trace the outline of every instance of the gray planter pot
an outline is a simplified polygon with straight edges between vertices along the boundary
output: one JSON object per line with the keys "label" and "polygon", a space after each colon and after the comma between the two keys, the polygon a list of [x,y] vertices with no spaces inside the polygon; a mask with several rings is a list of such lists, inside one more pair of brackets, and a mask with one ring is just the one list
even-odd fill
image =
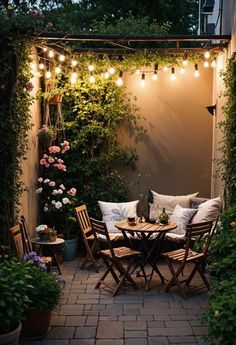
{"label": "gray planter pot", "polygon": [[67,240],[66,239],[66,243],[64,255],[64,260],[67,261],[72,261],[76,258],[78,251],[78,237],[73,239]]}
{"label": "gray planter pot", "polygon": [[0,345],[18,345],[19,343],[19,339],[22,327],[22,325],[20,321],[18,323],[18,327],[14,330],[8,333],[7,333],[0,335]]}

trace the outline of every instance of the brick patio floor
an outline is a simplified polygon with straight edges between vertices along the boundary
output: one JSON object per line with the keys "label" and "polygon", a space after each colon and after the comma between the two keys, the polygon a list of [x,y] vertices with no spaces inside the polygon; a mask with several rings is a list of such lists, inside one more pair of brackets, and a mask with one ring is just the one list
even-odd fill
{"label": "brick patio floor", "polygon": [[[21,345],[191,345],[203,345],[202,335],[207,334],[207,327],[201,323],[201,316],[207,306],[207,295],[205,290],[190,296],[188,300],[183,300],[173,288],[171,293],[165,293],[158,277],[154,275],[150,290],[146,292],[144,288],[144,281],[142,277],[135,278],[140,289],[134,291],[130,286],[120,291],[118,296],[112,297],[110,292],[94,288],[99,276],[103,271],[96,273],[92,270],[82,270],[78,269],[79,259],[74,261],[65,263],[61,266],[63,275],[66,280],[66,288],[60,305],[53,314],[49,331],[46,337],[42,340],[35,340],[21,339]],[[161,261],[160,269],[164,276],[169,280],[170,274],[166,265]]]}

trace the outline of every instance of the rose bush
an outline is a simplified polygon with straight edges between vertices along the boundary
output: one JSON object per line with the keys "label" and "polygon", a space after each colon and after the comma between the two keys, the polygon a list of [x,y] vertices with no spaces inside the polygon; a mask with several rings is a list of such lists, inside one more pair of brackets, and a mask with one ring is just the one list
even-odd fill
{"label": "rose bush", "polygon": [[66,239],[73,237],[73,236],[77,230],[76,225],[76,219],[74,215],[74,208],[77,201],[76,192],[77,194],[76,188],[70,186],[69,188],[66,186],[67,182],[67,166],[64,159],[65,153],[71,149],[68,141],[64,141],[60,146],[52,146],[48,148],[48,153],[44,153],[40,161],[40,165],[42,169],[41,175],[38,179],[38,185],[36,191],[36,193],[40,195],[40,205],[41,221],[50,227],[54,227],[58,233],[62,233]]}

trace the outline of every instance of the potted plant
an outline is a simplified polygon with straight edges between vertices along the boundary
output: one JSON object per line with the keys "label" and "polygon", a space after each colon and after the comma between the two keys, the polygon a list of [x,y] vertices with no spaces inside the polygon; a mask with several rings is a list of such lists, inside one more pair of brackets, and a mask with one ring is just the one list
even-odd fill
{"label": "potted plant", "polygon": [[26,315],[26,319],[23,321],[23,325],[22,330],[23,335],[31,337],[43,337],[47,333],[50,323],[51,313],[54,308],[58,305],[65,283],[64,279],[55,272],[47,272],[46,266],[41,263],[41,259],[34,251],[24,256],[24,259],[28,264],[30,268],[31,282],[32,289],[28,289],[28,297],[30,301],[29,307]]}
{"label": "potted plant", "polygon": [[26,264],[14,258],[9,258],[0,263],[0,345],[6,344],[17,345],[19,342],[19,338],[21,330],[21,321],[25,316],[27,310],[30,304],[29,292],[32,288],[31,283],[30,267]]}
{"label": "potted plant", "polygon": [[53,140],[55,140],[57,135],[55,128],[46,126],[47,125],[43,125],[43,127],[39,130],[38,135],[39,142],[43,149],[46,149],[52,145]]}
{"label": "potted plant", "polygon": [[45,224],[42,224],[36,227],[36,231],[38,235],[40,240],[43,241],[49,241],[50,237],[50,233],[51,229]]}
{"label": "potted plant", "polygon": [[50,242],[55,242],[57,238],[57,232],[55,228],[56,227],[54,227],[50,229],[50,234],[49,232],[50,236]]}

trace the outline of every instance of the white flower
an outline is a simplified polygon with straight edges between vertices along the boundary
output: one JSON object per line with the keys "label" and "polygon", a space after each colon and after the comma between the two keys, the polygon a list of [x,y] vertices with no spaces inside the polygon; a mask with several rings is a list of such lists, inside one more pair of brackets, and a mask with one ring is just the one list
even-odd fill
{"label": "white flower", "polygon": [[52,193],[52,195],[57,195],[58,194],[58,190],[54,189]]}
{"label": "white flower", "polygon": [[47,212],[48,211],[48,207],[45,206],[43,210],[45,211],[43,212]]}
{"label": "white flower", "polygon": [[39,183],[43,182],[43,178],[41,176],[39,179],[38,177],[38,182],[41,182]]}
{"label": "white flower", "polygon": [[53,201],[52,199],[51,204],[55,205],[56,201],[54,199]]}
{"label": "white flower", "polygon": [[50,179],[45,179],[44,182],[46,184],[50,182]]}
{"label": "white flower", "polygon": [[58,194],[63,194],[63,190],[61,189],[59,189],[57,190]]}
{"label": "white flower", "polygon": [[63,198],[62,201],[63,204],[67,204],[71,202],[70,201],[68,198]]}
{"label": "white flower", "polygon": [[37,195],[38,194],[42,193],[43,188],[39,188],[37,189],[36,190]]}
{"label": "white flower", "polygon": [[55,203],[55,208],[60,209],[62,207],[62,203],[59,201]]}
{"label": "white flower", "polygon": [[63,190],[65,190],[65,186],[62,184],[61,183],[60,188]]}
{"label": "white flower", "polygon": [[36,226],[36,231],[39,232],[43,232],[48,226],[44,224],[39,225],[37,228]]}

